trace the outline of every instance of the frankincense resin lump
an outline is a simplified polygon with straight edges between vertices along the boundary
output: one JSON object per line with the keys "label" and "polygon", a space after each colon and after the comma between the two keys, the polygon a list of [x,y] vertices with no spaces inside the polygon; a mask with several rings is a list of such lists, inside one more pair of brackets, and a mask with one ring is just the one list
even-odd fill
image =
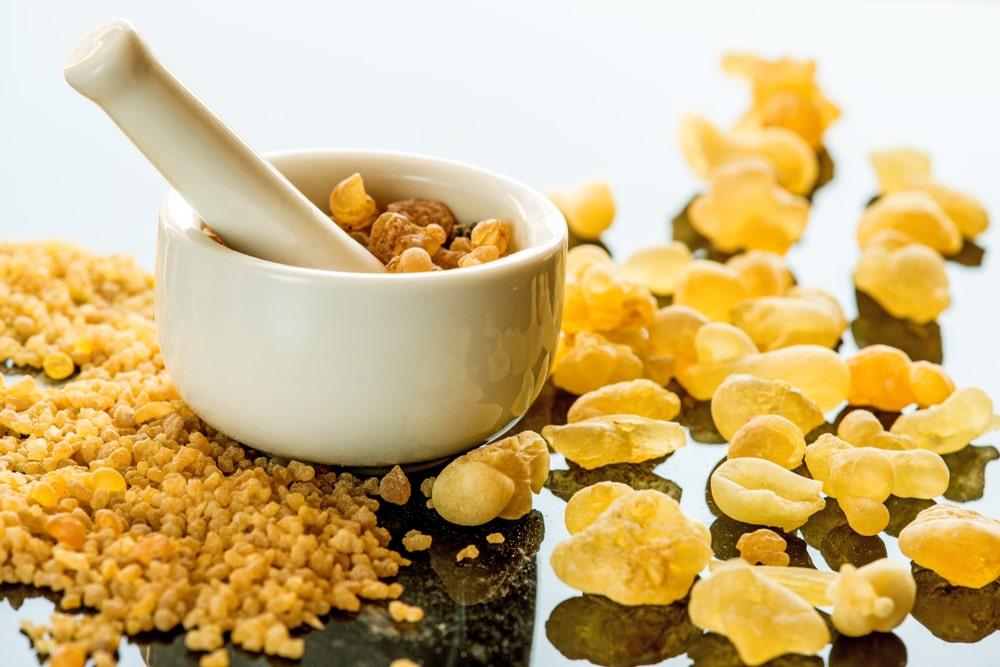
{"label": "frankincense resin lump", "polygon": [[807,142],[792,131],[777,127],[754,128],[725,133],[703,117],[690,115],[682,119],[679,135],[680,148],[689,166],[696,175],[705,178],[722,165],[747,158],[758,158],[768,163],[773,169],[781,186],[793,194],[802,195],[809,193],[815,185],[819,172],[819,166],[817,156]]}
{"label": "frankincense resin lump", "polygon": [[693,586],[688,609],[692,622],[700,628],[726,636],[735,646],[741,660],[749,665],[759,665],[786,653],[810,655],[820,651],[830,640],[829,630],[822,618],[809,602],[740,560],[733,560],[715,569],[708,578],[702,579]]}
{"label": "frankincense resin lump", "polygon": [[875,632],[889,632],[900,624],[912,610],[916,596],[916,585],[909,566],[884,557],[856,569],[852,564],[843,564],[838,575],[830,585],[828,591],[833,604],[832,621],[841,634],[853,637],[863,636]]}
{"label": "frankincense resin lump", "polygon": [[806,450],[805,438],[798,426],[782,416],[769,414],[756,416],[746,423],[733,435],[726,458],[755,457],[769,460],[791,471],[800,465]]}
{"label": "frankincense resin lump", "polygon": [[840,116],[840,109],[824,95],[815,80],[816,64],[814,60],[797,60],[785,57],[768,60],[752,54],[732,53],[724,56],[721,65],[725,73],[748,80],[752,88],[752,107],[738,123],[739,127],[783,127],[796,133],[818,151],[822,146],[824,133],[828,126]]}
{"label": "frankincense resin lump", "polygon": [[738,430],[755,417],[766,415],[775,415],[783,417],[798,427],[804,435],[824,422],[823,412],[818,404],[797,388],[781,380],[769,380],[743,374],[729,376],[718,388],[711,399],[711,411],[714,423],[720,434],[728,440],[732,440]]}
{"label": "frankincense resin lump", "polygon": [[938,252],[915,241],[907,235],[887,230],[873,236],[861,249],[861,257],[854,271],[854,281],[858,290],[870,296],[886,311],[895,318],[910,320],[918,324],[924,324],[935,320],[950,304],[948,275],[945,269],[945,261]]}
{"label": "frankincense resin lump", "polygon": [[860,246],[865,247],[878,233],[889,230],[903,234],[918,243],[945,255],[953,255],[959,251],[963,242],[961,232],[934,199],[928,194],[917,191],[904,191],[885,195],[869,207],[863,215],[857,230],[857,239]]}
{"label": "frankincense resin lump", "polygon": [[857,447],[871,446],[881,449],[900,450],[913,449],[917,447],[916,441],[908,436],[895,434],[885,431],[883,425],[875,415],[867,410],[859,409],[850,412],[842,419],[837,427],[837,436],[843,440]]}
{"label": "frankincense resin lump", "polygon": [[890,494],[903,498],[935,498],[947,489],[950,477],[948,468],[941,456],[933,452],[921,449],[894,450],[871,447],[855,447],[831,434],[824,434],[807,448],[806,463],[812,476],[823,482],[825,491],[837,499],[853,530],[864,535],[873,535],[886,528],[890,519],[888,510],[883,503]]}
{"label": "frankincense resin lump", "polygon": [[675,287],[673,304],[692,307],[715,321],[726,322],[730,320],[732,306],[746,298],[746,288],[738,273],[728,265],[706,259],[695,259],[682,267],[678,274]]}
{"label": "frankincense resin lump", "polygon": [[689,208],[688,215],[695,230],[710,240],[716,248],[726,253],[754,249],[783,254],[800,238],[808,222],[809,202],[803,197],[792,194],[779,185],[775,172],[767,162],[753,157],[729,162],[718,167],[710,173],[708,191],[694,200]]}
{"label": "frankincense resin lump", "polygon": [[747,299],[734,305],[731,310],[732,323],[746,332],[762,352],[797,344],[813,344],[831,348],[836,345],[847,326],[847,321],[839,305],[832,296],[821,290],[796,287],[789,290],[785,296],[772,296]]}
{"label": "frankincense resin lump", "polygon": [[579,490],[568,501],[565,509],[564,520],[568,532],[572,535],[580,532],[590,525],[619,497],[632,493],[634,489],[626,484],[612,481],[601,481]]}
{"label": "frankincense resin lump", "polygon": [[[710,400],[717,389],[729,376],[736,374],[747,374],[770,380],[782,380],[798,388],[824,411],[832,409],[842,403],[847,395],[850,383],[850,373],[844,360],[831,350],[817,345],[794,345],[766,352],[754,352],[738,354],[727,358],[707,359],[700,349],[698,362],[686,368],[684,372],[678,374],[678,380],[691,395],[700,400]],[[698,344],[708,328],[704,325],[696,336],[696,346],[700,348]],[[745,337],[745,333],[733,326],[716,323],[719,327],[730,327]]]}
{"label": "frankincense resin lump", "polygon": [[771,530],[764,528],[741,535],[736,545],[742,559],[753,565],[760,564],[779,567],[787,566],[791,559],[786,552],[787,544],[783,537]]}
{"label": "frankincense resin lump", "polygon": [[552,374],[552,381],[555,386],[575,394],[585,394],[606,385],[641,378],[644,372],[643,360],[627,345],[611,342],[600,334],[582,331],[572,335],[563,334]]}
{"label": "frankincense resin lump", "polygon": [[839,633],[853,637],[862,636],[874,632],[889,632],[900,624],[912,609],[916,598],[916,585],[909,565],[886,558],[882,558],[857,568],[850,564],[843,564],[839,573],[819,570],[811,567],[776,567],[762,566],[753,568],[754,572],[775,582],[795,593],[814,606],[833,607],[832,621]]}
{"label": "frankincense resin lump", "polygon": [[703,524],[684,515],[676,501],[664,493],[653,490],[629,491],[616,499],[589,524],[555,547],[551,559],[553,571],[566,584],[582,592],[603,595],[623,605],[668,604],[685,597],[695,577],[711,559],[710,533]]}
{"label": "frankincense resin lump", "polygon": [[925,407],[943,402],[955,391],[954,383],[940,365],[924,361],[913,362],[904,351],[886,345],[877,344],[866,347],[847,359],[851,377],[848,398],[849,404],[870,406],[887,411],[899,411],[913,403]]}
{"label": "frankincense resin lump", "polygon": [[647,379],[636,379],[604,386],[580,396],[571,406],[567,414],[567,421],[571,423],[599,416],[626,413],[651,419],[672,420],[680,411],[680,400],[677,395],[654,382]]}
{"label": "frankincense resin lump", "polygon": [[670,454],[686,444],[686,435],[683,427],[678,423],[626,414],[618,414],[596,417],[560,426],[550,425],[543,428],[542,433],[553,449],[562,454],[569,460],[586,469],[591,469],[615,463],[638,463]]}
{"label": "frankincense resin lump", "polygon": [[592,245],[581,245],[570,250],[566,259],[565,301],[562,326],[563,330],[570,333],[581,331],[596,331],[600,332],[637,329],[647,326],[651,323],[656,307],[656,301],[647,288],[626,275],[602,248]]}
{"label": "frankincense resin lump", "polygon": [[408,479],[400,466],[396,465],[379,481],[379,494],[382,499],[393,504],[402,505],[406,504],[410,498],[411,490],[410,484]]}
{"label": "frankincense resin lump", "polygon": [[883,194],[902,191],[918,191],[928,193],[941,207],[966,238],[973,238],[984,231],[989,225],[989,218],[986,210],[974,197],[932,179],[930,158],[925,154],[914,149],[899,148],[872,152],[870,158]]}
{"label": "frankincense resin lump", "polygon": [[549,198],[563,214],[572,233],[579,238],[586,240],[594,240],[613,223],[615,215],[615,202],[610,186],[602,181],[594,181],[582,185],[576,188],[549,192]]}
{"label": "frankincense resin lump", "polygon": [[548,449],[542,437],[530,430],[471,451],[448,464],[435,479],[432,490],[433,508],[448,522],[468,526],[481,525],[497,517],[513,520],[524,516],[532,509],[532,494],[540,491],[549,471],[549,456]]}
{"label": "frankincense resin lump", "polygon": [[737,458],[724,461],[710,476],[710,487],[713,500],[721,511],[731,518],[748,523],[766,526],[776,526],[788,531],[798,528],[805,523],[810,516],[823,508],[825,504],[821,494],[823,485],[820,481],[809,479],[792,472],[766,459],[752,458]]}
{"label": "frankincense resin lump", "polygon": [[930,507],[919,513],[914,521],[905,527],[899,534],[900,550],[917,563],[934,571],[954,585],[972,588],[981,588],[1000,577],[1000,520],[969,509],[945,504]]}
{"label": "frankincense resin lump", "polygon": [[673,295],[679,273],[692,259],[692,254],[689,248],[682,242],[675,241],[668,244],[648,246],[641,249],[629,256],[622,265],[622,270],[627,276],[646,287],[654,294],[661,296]]}
{"label": "frankincense resin lump", "polygon": [[914,439],[918,447],[945,454],[957,451],[965,447],[974,439],[982,435],[989,429],[993,416],[993,403],[989,396],[983,391],[977,388],[963,388],[952,394],[940,404],[902,415],[894,422],[890,430],[892,434],[909,436]]}

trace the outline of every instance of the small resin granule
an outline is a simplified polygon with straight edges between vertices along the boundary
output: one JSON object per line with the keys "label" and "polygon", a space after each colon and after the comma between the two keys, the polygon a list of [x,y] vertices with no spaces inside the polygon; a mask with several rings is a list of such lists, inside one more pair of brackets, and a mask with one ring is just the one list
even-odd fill
{"label": "small resin granule", "polygon": [[421,621],[424,617],[424,612],[422,608],[418,606],[413,606],[397,600],[389,601],[388,608],[390,616],[397,622],[406,622],[413,623]]}
{"label": "small resin granule", "polygon": [[456,562],[460,562],[466,559],[472,560],[478,558],[479,554],[478,548],[471,543],[459,551],[456,555]]}
{"label": "small resin granule", "polygon": [[402,539],[403,547],[409,552],[423,551],[429,548],[432,543],[432,537],[414,529],[407,532]]}

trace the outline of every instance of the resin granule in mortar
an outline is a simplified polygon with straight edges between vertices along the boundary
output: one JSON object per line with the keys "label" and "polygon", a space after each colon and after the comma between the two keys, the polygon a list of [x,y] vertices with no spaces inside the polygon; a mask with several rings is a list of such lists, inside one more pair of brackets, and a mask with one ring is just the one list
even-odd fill
{"label": "resin granule in mortar", "polygon": [[[403,592],[401,584],[384,582],[410,561],[387,547],[391,535],[377,523],[375,489],[349,474],[259,455],[206,426],[181,400],[163,365],[153,321],[153,278],[126,257],[97,257],[63,243],[0,244],[0,360],[36,370],[62,352],[79,372],[54,387],[28,377],[0,383],[0,581],[51,589],[61,598],[48,628],[32,627],[29,635],[39,652],[66,664],[81,664],[88,654],[97,665],[113,664],[121,635],[186,628],[186,645],[194,651],[215,651],[229,639],[246,650],[293,658],[301,657],[305,643],[288,632],[300,626],[323,627],[320,618],[334,609],[357,611],[364,600],[395,599]],[[97,613],[77,615],[84,608]]]}

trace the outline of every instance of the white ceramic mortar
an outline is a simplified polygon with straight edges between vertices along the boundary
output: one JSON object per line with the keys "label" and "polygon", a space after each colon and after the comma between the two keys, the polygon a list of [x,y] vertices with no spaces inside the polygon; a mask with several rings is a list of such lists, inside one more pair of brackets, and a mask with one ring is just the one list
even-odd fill
{"label": "white ceramic mortar", "polygon": [[382,204],[414,196],[443,200],[462,222],[498,217],[512,222],[514,254],[481,266],[420,274],[365,274],[296,267],[258,259],[217,244],[199,229],[198,216],[176,191],[167,195],[160,212],[156,269],[156,315],[163,356],[183,398],[206,422],[247,445],[283,456],[348,466],[371,466],[428,461],[455,454],[505,433],[526,411],[543,385],[555,350],[561,312],[563,270],[567,233],[562,215],[540,193],[517,182],[479,168],[438,159],[378,151],[312,150],[269,155],[273,164],[313,202],[325,210],[329,192],[340,179],[360,171],[371,194]]}

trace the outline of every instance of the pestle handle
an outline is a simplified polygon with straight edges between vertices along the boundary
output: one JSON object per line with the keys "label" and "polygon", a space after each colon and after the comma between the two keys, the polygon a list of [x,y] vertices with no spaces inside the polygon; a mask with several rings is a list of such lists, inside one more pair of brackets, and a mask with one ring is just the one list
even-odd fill
{"label": "pestle handle", "polygon": [[267,161],[257,154],[161,64],[132,25],[125,20],[113,20],[90,32],[71,54],[64,68],[65,78],[73,88],[99,105],[168,181],[231,248],[260,258],[296,266],[357,272],[384,272],[384,266],[318,209]]}

